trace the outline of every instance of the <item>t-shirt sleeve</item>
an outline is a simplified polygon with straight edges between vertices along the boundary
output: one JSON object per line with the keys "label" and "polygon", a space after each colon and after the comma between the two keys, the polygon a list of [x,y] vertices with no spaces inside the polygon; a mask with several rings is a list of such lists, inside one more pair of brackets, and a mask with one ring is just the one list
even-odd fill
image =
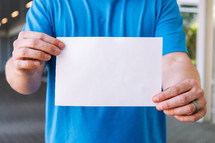
{"label": "t-shirt sleeve", "polygon": [[28,11],[26,17],[26,23],[22,30],[25,31],[32,31],[39,32],[47,34],[51,36],[54,36],[53,30],[53,26],[51,18],[50,9],[51,8],[48,8],[45,0],[33,0],[32,6],[31,7]]}
{"label": "t-shirt sleeve", "polygon": [[183,28],[183,20],[178,7],[176,0],[160,0],[162,1],[162,5],[160,11],[160,12],[158,15],[156,26],[155,37],[163,37],[163,55],[174,52],[184,52],[188,53],[186,46],[186,39],[185,34]]}

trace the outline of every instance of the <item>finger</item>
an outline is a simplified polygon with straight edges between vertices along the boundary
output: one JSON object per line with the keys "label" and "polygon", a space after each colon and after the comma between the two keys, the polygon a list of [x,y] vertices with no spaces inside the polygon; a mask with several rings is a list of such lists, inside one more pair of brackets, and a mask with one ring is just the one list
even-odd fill
{"label": "finger", "polygon": [[[195,107],[194,103],[190,103],[190,104],[180,107],[172,109],[166,110],[164,110],[164,113],[167,115],[173,116],[180,115],[190,115],[194,113],[196,109],[196,105]],[[199,104],[199,107],[200,109],[205,108],[206,104],[206,101],[204,97],[201,98],[195,101]]]}
{"label": "finger", "polygon": [[175,118],[182,122],[193,122],[197,121],[203,117],[206,113],[206,107],[193,114],[188,116],[174,116]]}
{"label": "finger", "polygon": [[21,48],[30,48],[41,51],[45,52],[51,55],[55,55],[56,56],[60,54],[61,50],[57,47],[51,44],[45,42],[41,40],[35,39],[24,39],[20,40],[16,40],[14,43],[14,49]]}
{"label": "finger", "polygon": [[61,49],[63,49],[65,46],[65,44],[61,41],[48,35],[44,33],[29,31],[23,31],[19,33],[18,40],[19,38],[22,39],[38,39],[44,41],[48,43],[56,46],[60,48]]}
{"label": "finger", "polygon": [[188,91],[192,89],[191,88],[195,85],[197,85],[197,82],[196,81],[192,79],[187,79],[189,80],[185,80],[174,86],[169,88],[158,94],[154,96],[152,100],[153,100],[153,102],[157,103],[171,98],[183,93]]}
{"label": "finger", "polygon": [[32,69],[37,68],[41,65],[40,61],[34,60],[15,60],[14,63],[16,68],[20,70],[25,69]]}
{"label": "finger", "polygon": [[[189,104],[190,102],[195,100],[201,97],[202,96],[201,92],[196,92],[193,90],[191,90],[187,92],[172,98],[161,102],[156,105],[157,109],[160,110],[166,110],[174,108],[183,106]],[[201,88],[198,90],[202,90]]]}
{"label": "finger", "polygon": [[16,52],[13,52],[13,57],[16,59],[22,59],[20,60],[25,59],[32,59],[44,61],[47,61],[51,59],[51,55],[48,54],[44,52],[28,48],[21,48],[14,51]]}

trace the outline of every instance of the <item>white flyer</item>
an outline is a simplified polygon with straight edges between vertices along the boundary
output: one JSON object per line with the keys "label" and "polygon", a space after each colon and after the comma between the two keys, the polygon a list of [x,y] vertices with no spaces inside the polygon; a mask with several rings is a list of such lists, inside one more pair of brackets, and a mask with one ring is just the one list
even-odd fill
{"label": "white flyer", "polygon": [[163,43],[162,38],[152,38],[130,37],[58,37],[58,39],[65,43],[65,47],[56,59],[55,105],[58,106],[156,106],[152,101],[152,97],[161,91],[162,71],[162,53]]}

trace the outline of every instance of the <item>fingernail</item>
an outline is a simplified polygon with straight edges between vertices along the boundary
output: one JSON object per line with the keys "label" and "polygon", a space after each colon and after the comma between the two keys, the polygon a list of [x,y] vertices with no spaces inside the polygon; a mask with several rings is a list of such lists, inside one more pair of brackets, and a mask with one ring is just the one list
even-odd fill
{"label": "fingernail", "polygon": [[160,101],[159,100],[157,97],[153,97],[153,101],[156,102]]}
{"label": "fingernail", "polygon": [[59,43],[59,47],[62,48],[64,48],[64,43]]}
{"label": "fingernail", "polygon": [[157,107],[158,110],[163,110],[162,105],[158,104]]}

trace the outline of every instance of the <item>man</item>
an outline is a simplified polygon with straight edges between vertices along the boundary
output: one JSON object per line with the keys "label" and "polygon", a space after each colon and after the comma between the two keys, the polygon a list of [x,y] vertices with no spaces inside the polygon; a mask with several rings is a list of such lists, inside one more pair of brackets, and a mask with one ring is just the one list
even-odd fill
{"label": "man", "polygon": [[[190,61],[186,51],[185,36],[183,30],[183,24],[177,4],[176,0],[35,0],[27,15],[27,21],[23,30],[24,32],[20,32],[18,39],[14,43],[14,48],[13,55],[6,65],[6,76],[9,83],[15,90],[23,94],[30,94],[36,91],[40,87],[42,72],[45,66],[48,65],[48,78],[46,108],[46,124],[45,139],[47,143],[145,143],[162,143],[166,142],[166,128],[165,117],[162,111],[166,114],[174,116],[177,119],[184,122],[196,121],[204,116],[206,112],[206,101],[204,97],[204,93],[200,86],[199,76],[197,71]],[[153,102],[157,103],[156,108],[150,107],[63,107],[54,105],[55,89],[55,56],[59,55],[64,46],[62,42],[53,37],[105,37],[163,37],[163,86],[164,91],[154,96]]]}

